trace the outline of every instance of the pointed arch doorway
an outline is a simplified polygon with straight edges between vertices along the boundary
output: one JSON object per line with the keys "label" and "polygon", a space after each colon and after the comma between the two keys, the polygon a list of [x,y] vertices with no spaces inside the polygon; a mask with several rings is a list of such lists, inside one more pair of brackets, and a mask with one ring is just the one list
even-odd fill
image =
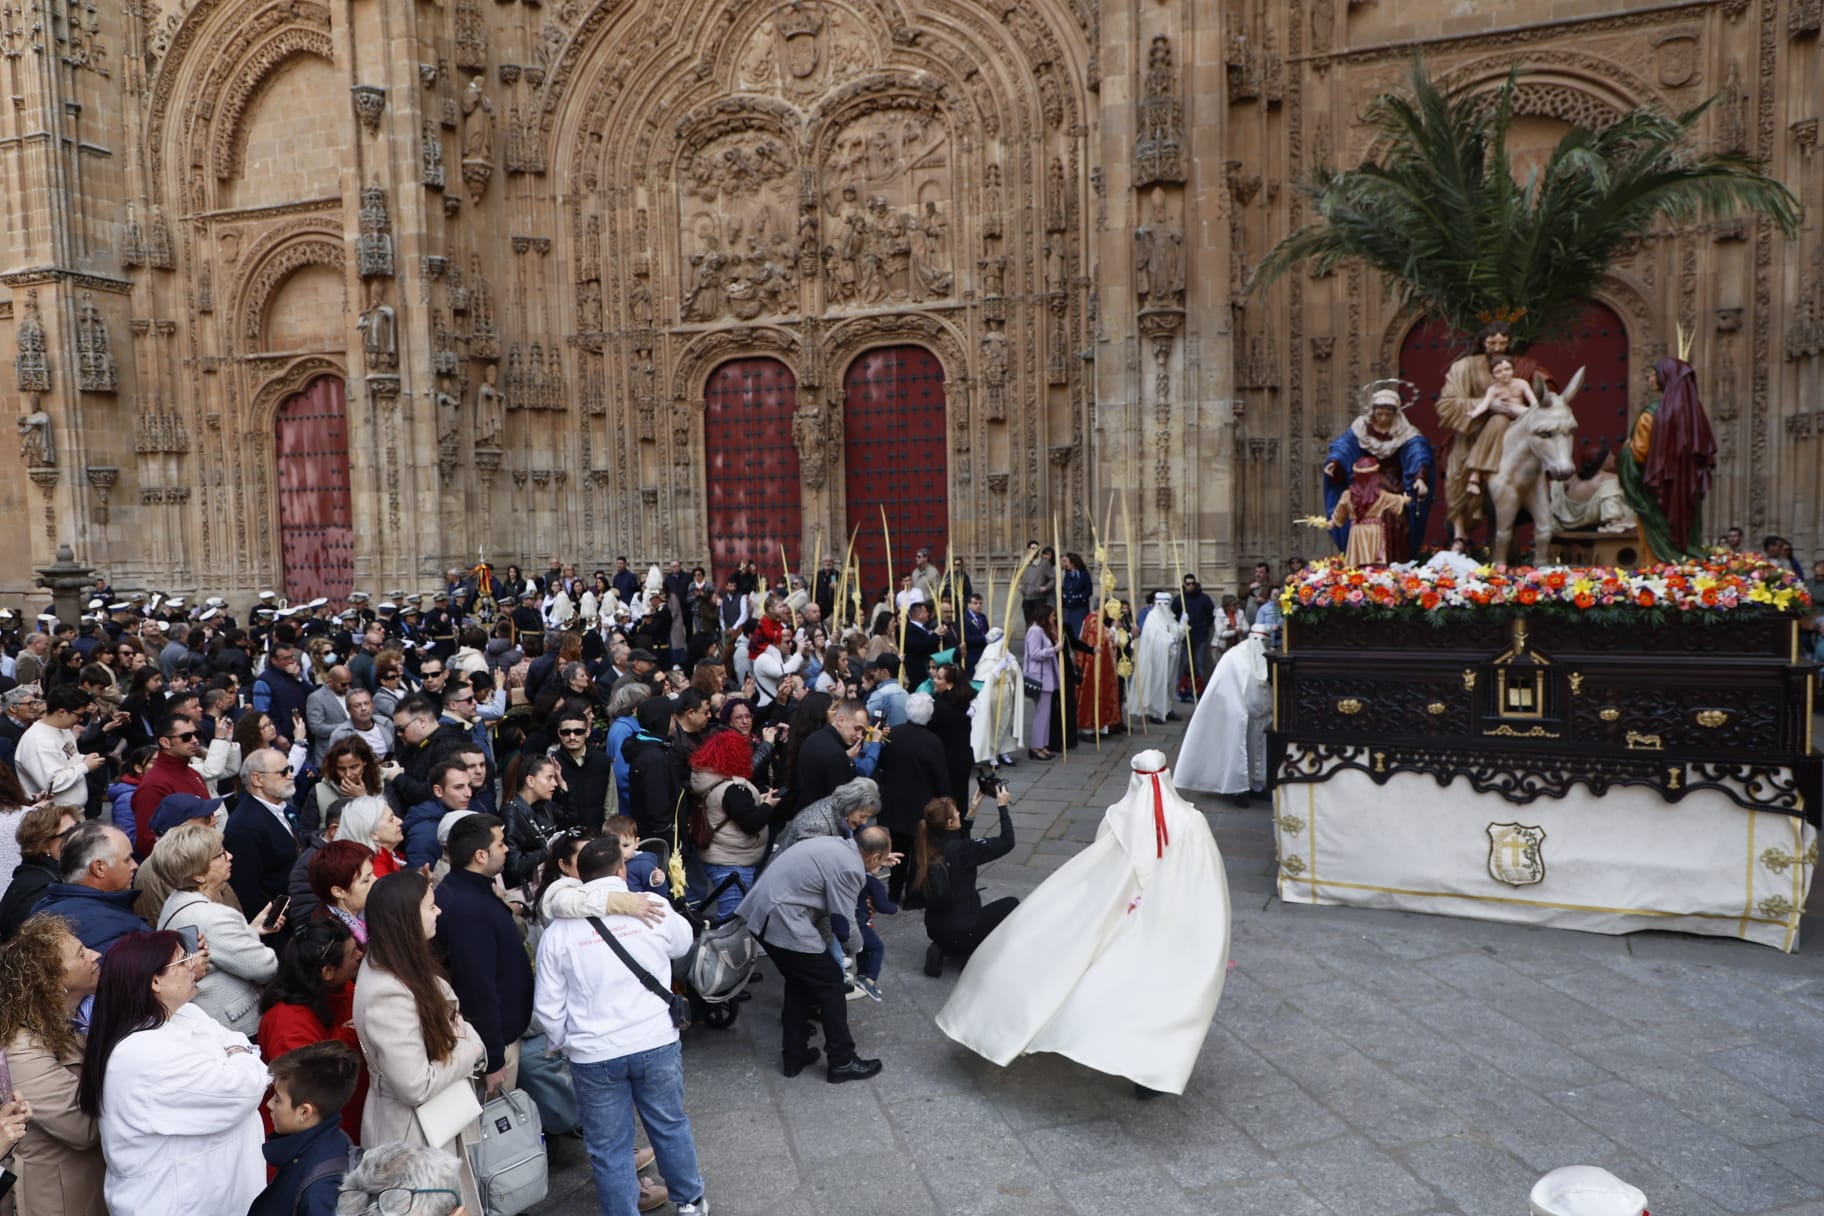
{"label": "pointed arch doorway", "polygon": [[283,571],[283,594],[293,605],[322,597],[341,603],[353,587],[355,548],[350,480],[348,432],[344,382],[338,377],[324,375],[279,405],[275,426],[280,558]]}

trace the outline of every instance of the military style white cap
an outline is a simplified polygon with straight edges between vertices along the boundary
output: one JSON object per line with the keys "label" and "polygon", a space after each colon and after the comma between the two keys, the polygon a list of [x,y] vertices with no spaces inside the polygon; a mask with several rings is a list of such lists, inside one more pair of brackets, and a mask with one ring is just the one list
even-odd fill
{"label": "military style white cap", "polygon": [[213,608],[222,608],[226,607],[227,601],[221,597],[209,597],[205,602],[206,606]]}
{"label": "military style white cap", "polygon": [[1535,1185],[1529,1197],[1532,1216],[1645,1216],[1647,1199],[1641,1191],[1600,1167],[1579,1165],[1559,1168],[1542,1177]]}
{"label": "military style white cap", "polygon": [[258,598],[262,600],[272,600],[277,598],[275,592],[268,590],[263,590],[258,593]]}
{"label": "military style white cap", "polygon": [[313,599],[306,605],[309,609],[313,610],[321,608],[327,605],[329,601],[326,597],[318,597]]}
{"label": "military style white cap", "polygon": [[348,598],[351,602],[358,603],[365,603],[370,599],[369,594],[364,591],[355,590],[351,592]]}
{"label": "military style white cap", "polygon": [[93,598],[87,603],[86,608],[91,611],[102,609],[105,605],[105,601],[99,598]]}
{"label": "military style white cap", "polygon": [[175,609],[182,610],[185,606],[185,601],[183,597],[172,597],[165,601],[165,606],[170,609]]}
{"label": "military style white cap", "polygon": [[218,609],[211,607],[206,609],[200,614],[198,619],[205,622],[214,619],[218,614]]}

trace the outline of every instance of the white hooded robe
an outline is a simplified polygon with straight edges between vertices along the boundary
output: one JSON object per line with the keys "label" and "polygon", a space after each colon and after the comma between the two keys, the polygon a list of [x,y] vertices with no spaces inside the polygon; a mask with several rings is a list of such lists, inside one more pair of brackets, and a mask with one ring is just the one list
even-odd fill
{"label": "white hooded robe", "polygon": [[1158,593],[1141,626],[1134,686],[1136,708],[1146,717],[1156,721],[1163,720],[1173,709],[1178,674],[1183,652],[1183,632],[1171,611],[1169,593]]}
{"label": "white hooded robe", "polygon": [[1175,778],[1183,788],[1229,795],[1245,794],[1265,788],[1267,757],[1266,733],[1271,720],[1272,694],[1264,643],[1259,633],[1253,633],[1224,652],[1199,702],[1182,742]]}

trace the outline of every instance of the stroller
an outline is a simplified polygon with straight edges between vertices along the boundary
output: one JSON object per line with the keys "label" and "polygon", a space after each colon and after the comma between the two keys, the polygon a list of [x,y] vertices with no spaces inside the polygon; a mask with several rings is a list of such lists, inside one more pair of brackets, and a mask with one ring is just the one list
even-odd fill
{"label": "stroller", "polygon": [[[730,874],[694,906],[681,899],[673,901],[674,907],[691,925],[694,940],[691,949],[673,964],[674,988],[681,979],[691,1012],[691,1023],[721,1030],[730,1028],[739,1016],[740,1000],[750,982],[760,954],[759,944],[739,916],[718,921],[713,913],[720,895],[732,886],[746,889],[738,875]],[[656,837],[640,841],[640,848],[657,856],[662,870],[669,865],[670,844]]]}

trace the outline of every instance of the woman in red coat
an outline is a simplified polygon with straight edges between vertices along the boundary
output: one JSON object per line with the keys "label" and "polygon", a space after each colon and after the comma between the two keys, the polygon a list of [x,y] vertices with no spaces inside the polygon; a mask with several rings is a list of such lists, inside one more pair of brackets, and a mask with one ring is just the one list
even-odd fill
{"label": "woman in red coat", "polygon": [[[277,973],[262,995],[258,1042],[263,1060],[269,1062],[295,1048],[326,1040],[341,1042],[360,1054],[361,1046],[352,1025],[353,980],[362,958],[362,950],[346,926],[334,917],[314,918],[299,929],[285,947]],[[354,1140],[359,1136],[369,1075],[363,1064],[353,1096],[340,1113],[343,1130]]]}

